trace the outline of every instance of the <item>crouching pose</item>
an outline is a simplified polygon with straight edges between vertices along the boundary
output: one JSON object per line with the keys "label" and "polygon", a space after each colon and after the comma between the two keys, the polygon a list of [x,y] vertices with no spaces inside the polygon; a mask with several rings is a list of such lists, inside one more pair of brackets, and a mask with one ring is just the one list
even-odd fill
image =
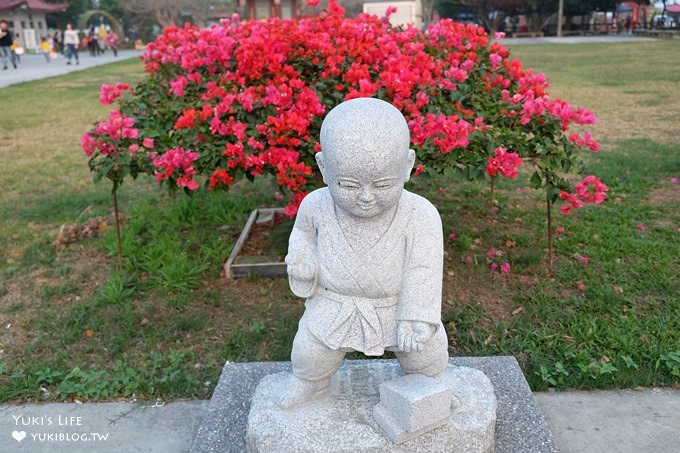
{"label": "crouching pose", "polygon": [[447,339],[441,320],[441,296],[443,257],[442,222],[435,207],[425,199],[404,189],[414,164],[414,151],[409,149],[409,132],[405,119],[395,107],[378,99],[361,98],[342,103],[329,113],[322,124],[320,140],[322,150],[315,156],[327,187],[311,192],[301,204],[290,240],[287,262],[290,287],[296,295],[306,298],[305,309],[294,340],[291,360],[293,375],[279,402],[280,407],[287,408],[310,401],[328,389],[333,375],[341,365],[347,352],[358,351],[371,356],[381,356],[385,350],[393,351],[404,371],[434,377],[441,376],[448,365]]}

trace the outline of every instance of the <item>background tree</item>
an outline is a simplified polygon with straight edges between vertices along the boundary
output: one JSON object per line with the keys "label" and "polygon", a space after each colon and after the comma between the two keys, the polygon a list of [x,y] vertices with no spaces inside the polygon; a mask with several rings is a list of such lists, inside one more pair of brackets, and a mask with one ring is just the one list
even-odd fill
{"label": "background tree", "polygon": [[[99,5],[98,9],[105,11],[113,16],[119,23],[122,27],[125,35],[128,36],[129,30],[133,27],[138,16],[136,16],[122,9],[116,0],[99,0]],[[147,21],[148,17],[141,16]],[[121,36],[119,37],[121,40],[125,37]]]}
{"label": "background tree", "polygon": [[[64,30],[67,23],[77,24],[81,14],[90,9],[93,9],[93,5],[91,0],[68,0],[69,6],[64,12],[51,13],[47,15],[46,21],[48,27],[58,27]],[[46,0],[47,3],[65,3],[61,0]]]}
{"label": "background tree", "polygon": [[[508,16],[522,15],[526,17],[529,30],[534,31],[541,31],[556,21],[559,0],[437,0],[436,8],[443,17],[449,17],[459,19],[469,14],[468,20],[478,19],[488,30],[495,31],[502,30],[502,23]],[[610,12],[615,12],[617,0],[564,0],[564,15],[566,23],[569,24],[573,17],[587,15],[595,11]],[[646,0],[639,0],[646,3]]]}
{"label": "background tree", "polygon": [[473,21],[474,19],[479,20],[476,14],[468,6],[464,5],[458,0],[436,0],[434,9],[439,13],[442,18],[450,18],[461,21]]}
{"label": "background tree", "polygon": [[201,28],[206,25],[206,20],[210,18],[215,8],[225,7],[227,5],[231,5],[231,2],[226,0],[116,0],[122,10],[138,15],[151,15],[160,26],[164,28],[172,25],[179,25],[187,19],[191,18],[194,24]]}
{"label": "background tree", "polygon": [[[526,15],[528,28],[532,31],[544,31],[554,24],[552,30],[556,29],[557,17],[559,5],[559,0],[527,0],[524,13]],[[563,5],[563,14],[567,30],[573,17],[587,15],[596,10],[606,11],[610,11],[616,7],[616,0],[564,0]]]}
{"label": "background tree", "polygon": [[519,13],[526,3],[526,0],[460,0],[460,3],[470,8],[473,12],[477,14],[482,21],[485,27],[490,33],[494,33],[500,29],[501,25],[507,16],[511,16]]}

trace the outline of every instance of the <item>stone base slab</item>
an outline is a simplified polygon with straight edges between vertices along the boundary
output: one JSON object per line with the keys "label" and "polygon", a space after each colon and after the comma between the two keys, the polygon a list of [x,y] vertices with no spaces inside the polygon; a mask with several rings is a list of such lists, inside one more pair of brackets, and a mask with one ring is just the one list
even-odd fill
{"label": "stone base slab", "polygon": [[[526,453],[549,453],[558,452],[552,432],[548,428],[515,358],[504,356],[502,357],[463,357],[450,359],[450,364],[478,369],[486,375],[492,383],[497,400],[497,419],[495,429],[495,453],[521,452]],[[246,451],[246,428],[252,400],[256,387],[265,376],[283,371],[290,371],[290,362],[256,362],[252,363],[230,363],[226,364],[191,449],[193,453],[242,452]],[[345,367],[365,361],[346,361]],[[397,364],[392,360],[380,360],[376,362],[390,362]],[[346,433],[351,437],[358,433]]]}
{"label": "stone base slab", "polygon": [[[288,452],[311,453],[319,452],[338,453],[431,453],[442,452],[489,453],[494,451],[494,430],[496,418],[496,402],[492,385],[481,371],[466,367],[450,366],[442,377],[430,383],[431,387],[442,390],[448,398],[445,402],[446,417],[444,426],[429,430],[423,428],[426,423],[427,407],[408,418],[409,407],[402,407],[395,416],[414,419],[392,424],[386,420],[398,443],[393,443],[373,417],[373,411],[380,398],[379,387],[395,380],[421,377],[429,382],[430,378],[422,376],[405,376],[397,362],[366,360],[346,364],[334,376],[330,391],[325,395],[304,405],[283,411],[275,403],[288,384],[291,375],[287,371],[265,377],[258,386],[252,400],[247,429],[247,450],[251,453],[271,453]],[[451,410],[451,392],[456,398],[456,410]],[[416,432],[407,432],[411,426]],[[441,420],[434,420],[435,426]]]}

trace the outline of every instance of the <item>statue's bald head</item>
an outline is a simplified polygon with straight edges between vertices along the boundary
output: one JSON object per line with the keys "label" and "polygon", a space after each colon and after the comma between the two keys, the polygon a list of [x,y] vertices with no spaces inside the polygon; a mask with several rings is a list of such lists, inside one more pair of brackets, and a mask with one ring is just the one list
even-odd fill
{"label": "statue's bald head", "polygon": [[325,174],[323,167],[345,165],[349,162],[355,162],[357,170],[369,171],[386,162],[403,162],[404,170],[404,181],[408,180],[413,163],[413,151],[409,150],[410,137],[407,124],[401,112],[392,105],[382,100],[371,98],[358,98],[341,103],[330,111],[322,123],[320,138],[322,153],[318,160]]}

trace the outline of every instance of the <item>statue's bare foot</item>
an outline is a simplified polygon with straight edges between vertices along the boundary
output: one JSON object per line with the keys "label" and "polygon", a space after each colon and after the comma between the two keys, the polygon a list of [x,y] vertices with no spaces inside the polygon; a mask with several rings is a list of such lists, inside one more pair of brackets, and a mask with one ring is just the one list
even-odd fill
{"label": "statue's bare foot", "polygon": [[289,382],[289,386],[285,389],[279,399],[278,404],[282,409],[288,409],[311,401],[316,398],[330,388],[330,378],[317,381],[311,381],[300,379],[291,374]]}

